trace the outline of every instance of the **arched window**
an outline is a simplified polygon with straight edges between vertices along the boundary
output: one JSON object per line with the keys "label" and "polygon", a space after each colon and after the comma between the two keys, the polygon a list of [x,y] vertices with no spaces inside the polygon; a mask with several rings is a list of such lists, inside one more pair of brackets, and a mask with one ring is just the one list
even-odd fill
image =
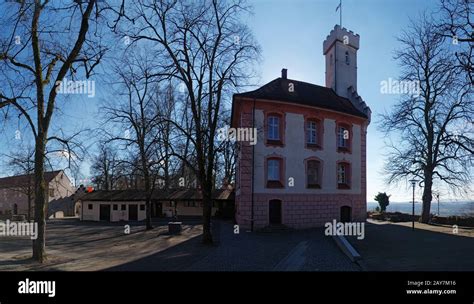
{"label": "arched window", "polygon": [[350,64],[350,60],[348,51],[346,51],[345,54],[345,61],[348,66]]}

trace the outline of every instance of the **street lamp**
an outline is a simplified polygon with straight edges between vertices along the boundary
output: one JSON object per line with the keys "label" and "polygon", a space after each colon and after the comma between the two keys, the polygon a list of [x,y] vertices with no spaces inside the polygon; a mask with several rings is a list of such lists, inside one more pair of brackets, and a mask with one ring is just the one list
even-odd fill
{"label": "street lamp", "polygon": [[439,206],[440,208],[439,201],[439,196],[440,196],[439,192],[436,194],[438,206],[438,218],[440,215],[440,209]]}
{"label": "street lamp", "polygon": [[416,179],[412,179],[408,181],[411,182],[413,189],[412,209],[412,231],[414,231],[415,227],[415,197],[414,199],[415,193],[415,186],[417,182],[417,180]]}

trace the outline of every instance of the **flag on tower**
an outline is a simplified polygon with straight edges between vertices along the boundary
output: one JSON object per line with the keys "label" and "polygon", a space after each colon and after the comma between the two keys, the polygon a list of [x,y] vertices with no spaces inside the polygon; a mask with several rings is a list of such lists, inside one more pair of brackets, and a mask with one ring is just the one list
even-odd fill
{"label": "flag on tower", "polygon": [[339,9],[340,17],[340,25],[342,28],[342,0],[340,0],[340,2],[336,9],[336,13]]}

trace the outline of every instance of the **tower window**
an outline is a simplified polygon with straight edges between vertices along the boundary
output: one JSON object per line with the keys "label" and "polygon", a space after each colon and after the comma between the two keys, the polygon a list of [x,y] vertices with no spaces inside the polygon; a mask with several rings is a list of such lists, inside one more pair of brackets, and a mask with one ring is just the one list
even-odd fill
{"label": "tower window", "polygon": [[345,55],[345,61],[348,66],[350,63],[349,54],[346,50]]}

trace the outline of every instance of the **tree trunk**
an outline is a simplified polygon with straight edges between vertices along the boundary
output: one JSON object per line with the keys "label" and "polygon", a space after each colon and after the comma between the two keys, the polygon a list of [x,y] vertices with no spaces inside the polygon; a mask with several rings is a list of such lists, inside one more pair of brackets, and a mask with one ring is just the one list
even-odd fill
{"label": "tree trunk", "polygon": [[32,184],[31,171],[28,172],[29,176],[27,192],[28,208],[27,217],[27,221],[30,222],[31,220],[32,202]]}
{"label": "tree trunk", "polygon": [[31,207],[32,209],[31,204],[32,199],[31,196],[31,191],[29,188],[28,192],[29,191],[27,199],[28,199],[28,206],[27,221],[30,222],[31,220]]}
{"label": "tree trunk", "polygon": [[430,173],[425,173],[424,187],[422,199],[423,203],[422,209],[422,213],[420,218],[420,222],[423,223],[429,223],[430,219],[430,210],[432,198],[432,174]]}
{"label": "tree trunk", "polygon": [[202,239],[203,244],[212,244],[213,242],[211,228],[212,203],[212,184],[210,183],[206,183],[206,185],[203,189],[203,241]]}
{"label": "tree trunk", "polygon": [[147,194],[146,205],[146,229],[148,230],[153,229],[153,227],[151,219],[151,200],[149,196]]}
{"label": "tree trunk", "polygon": [[44,163],[45,141],[46,135],[43,133],[39,133],[36,140],[35,155],[35,215],[34,213],[35,220],[38,226],[38,232],[37,239],[33,241],[33,259],[41,263],[42,263],[46,260],[45,243],[45,238],[46,222],[45,218],[46,204],[46,188],[47,186],[44,177]]}
{"label": "tree trunk", "polygon": [[144,151],[143,153],[142,151],[142,163],[144,175],[145,182],[146,204],[146,230],[150,230],[153,229],[152,223],[151,220],[151,203],[152,188],[149,171],[148,170],[147,164]]}

